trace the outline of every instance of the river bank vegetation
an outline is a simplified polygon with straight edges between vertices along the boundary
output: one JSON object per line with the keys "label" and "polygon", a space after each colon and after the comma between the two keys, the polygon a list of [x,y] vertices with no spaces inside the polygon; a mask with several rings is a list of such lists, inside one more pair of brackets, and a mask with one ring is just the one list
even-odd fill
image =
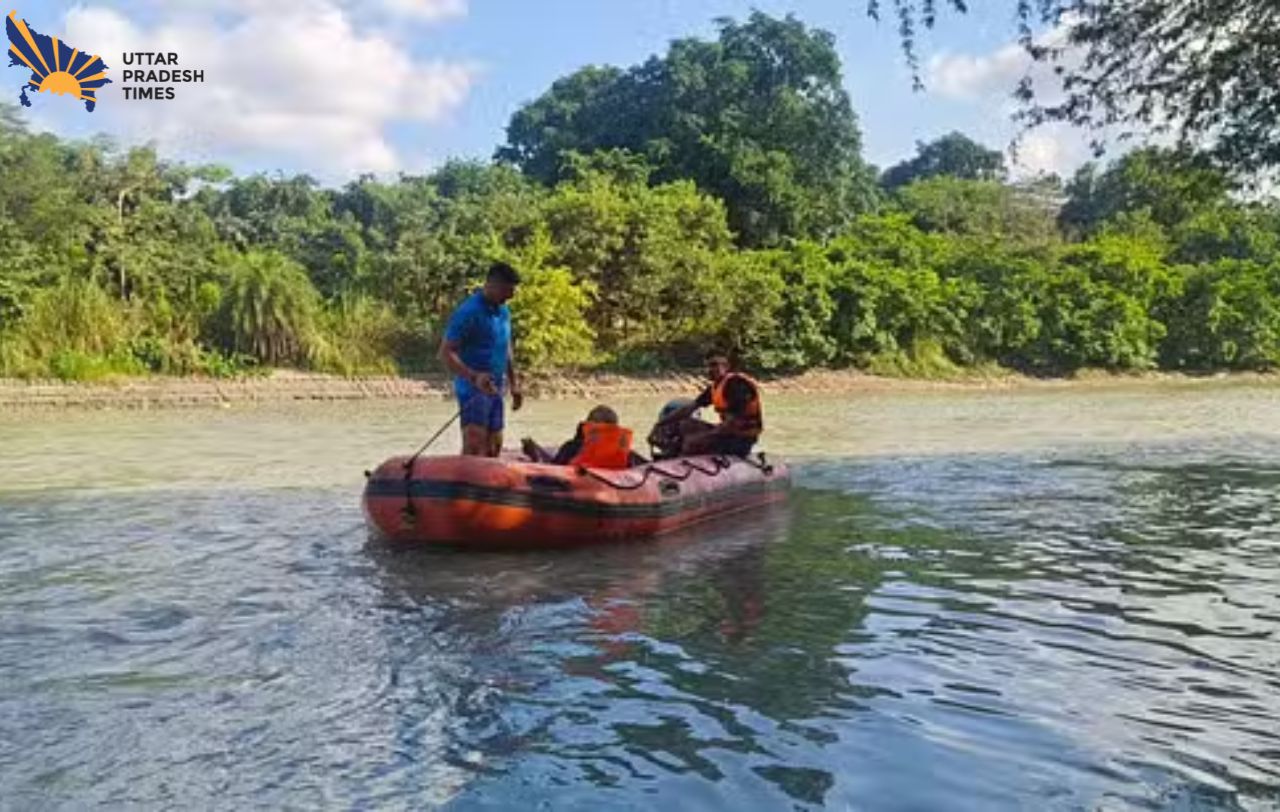
{"label": "river bank vegetation", "polygon": [[916,157],[880,171],[862,159],[860,132],[832,37],[798,21],[756,14],[742,22],[723,21],[717,40],[678,40],[664,53],[630,68],[589,67],[561,79],[515,114],[492,161],[451,161],[429,175],[360,179],[329,189],[306,176],[234,176],[224,168],[170,163],[148,148],[119,149],[106,141],[74,142],[28,131],[12,107],[0,110],[0,376],[89,380],[116,375],[235,375],[277,366],[354,375],[430,370],[443,320],[494,259],[513,262],[526,279],[513,306],[522,362],[533,369],[647,371],[690,364],[708,343],[732,347],[751,368],[782,372],[834,366],[925,378],[995,365],[1036,375],[1064,375],[1082,369],[1191,371],[1273,369],[1280,360],[1280,207],[1274,199],[1241,196],[1246,182],[1209,157],[1181,149],[1143,148],[1082,169],[1072,178],[1011,179],[1002,154],[955,132],[918,146]]}

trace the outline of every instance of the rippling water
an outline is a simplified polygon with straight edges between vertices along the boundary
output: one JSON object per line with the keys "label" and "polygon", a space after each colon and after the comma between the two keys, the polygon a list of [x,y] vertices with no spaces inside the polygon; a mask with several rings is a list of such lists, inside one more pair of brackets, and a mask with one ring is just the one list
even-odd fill
{"label": "rippling water", "polygon": [[[798,488],[787,506],[656,543],[555,553],[462,555],[388,549],[367,542],[359,510],[360,470],[426,435],[446,410],[385,406],[178,414],[7,416],[0,421],[0,808],[265,808],[846,809],[1277,809],[1280,793],[1280,389],[1200,386],[999,394],[886,395],[772,402],[771,444],[797,457]],[[536,404],[519,427],[556,440],[586,404]],[[654,409],[647,401],[622,410],[635,423]]]}

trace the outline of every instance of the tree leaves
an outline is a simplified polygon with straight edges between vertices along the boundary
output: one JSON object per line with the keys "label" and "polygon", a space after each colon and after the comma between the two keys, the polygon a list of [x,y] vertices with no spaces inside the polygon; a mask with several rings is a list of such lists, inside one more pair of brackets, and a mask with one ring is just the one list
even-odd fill
{"label": "tree leaves", "polygon": [[830,33],[809,29],[792,16],[781,20],[756,12],[744,23],[719,19],[720,36],[714,43],[688,38],[674,42],[666,55],[626,70],[590,67],[555,82],[545,95],[516,112],[509,125],[507,143],[496,155],[544,184],[555,184],[571,175],[566,156],[621,148],[648,160],[656,184],[686,178],[725,202],[731,226],[743,246],[773,245],[790,236],[820,236],[832,233],[875,203],[875,185],[861,155],[861,133],[843,85],[839,59]]}
{"label": "tree leaves", "polygon": [[[1182,0],[1015,0],[1019,38],[1029,54],[1038,62],[1053,65],[1057,88],[1037,88],[1028,76],[1014,89],[1024,105],[1016,118],[1031,126],[1059,121],[1120,139],[1164,133],[1175,133],[1181,147],[1205,151],[1217,164],[1242,179],[1280,167],[1280,83],[1280,6],[1272,0],[1189,2]],[[937,19],[933,0],[893,0],[903,51],[919,86],[916,38],[920,27],[931,28]],[[1047,45],[1036,33],[1044,28],[1061,29],[1063,45]],[[878,20],[881,0],[868,0],[868,12]],[[951,0],[946,5],[963,14],[964,4]]]}

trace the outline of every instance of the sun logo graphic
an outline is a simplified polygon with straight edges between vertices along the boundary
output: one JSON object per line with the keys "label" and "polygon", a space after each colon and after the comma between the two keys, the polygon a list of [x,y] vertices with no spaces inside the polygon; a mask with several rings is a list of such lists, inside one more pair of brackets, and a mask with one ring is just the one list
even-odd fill
{"label": "sun logo graphic", "polygon": [[106,73],[108,67],[99,56],[84,53],[57,38],[40,34],[33,29],[13,11],[7,16],[6,27],[9,42],[10,66],[24,67],[31,70],[30,78],[23,84],[19,99],[24,107],[32,106],[27,91],[48,92],[59,96],[69,94],[84,102],[87,112],[94,112],[98,98],[97,91],[111,82]]}

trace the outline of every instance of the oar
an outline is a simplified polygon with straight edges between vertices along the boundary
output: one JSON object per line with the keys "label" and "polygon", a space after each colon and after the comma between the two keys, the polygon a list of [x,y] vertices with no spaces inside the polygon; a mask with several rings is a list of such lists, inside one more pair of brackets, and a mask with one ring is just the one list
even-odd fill
{"label": "oar", "polygon": [[419,457],[451,426],[460,418],[469,400],[462,404],[449,420],[442,425],[404,464],[405,473],[404,480],[406,495],[406,503],[401,512],[402,519],[406,525],[412,525],[416,520],[416,512],[411,499],[410,488],[414,464]]}
{"label": "oar", "polygon": [[405,464],[405,469],[411,469],[416,460],[455,422],[460,418],[462,413],[465,408],[465,403],[453,415],[425,444],[416,451]]}

